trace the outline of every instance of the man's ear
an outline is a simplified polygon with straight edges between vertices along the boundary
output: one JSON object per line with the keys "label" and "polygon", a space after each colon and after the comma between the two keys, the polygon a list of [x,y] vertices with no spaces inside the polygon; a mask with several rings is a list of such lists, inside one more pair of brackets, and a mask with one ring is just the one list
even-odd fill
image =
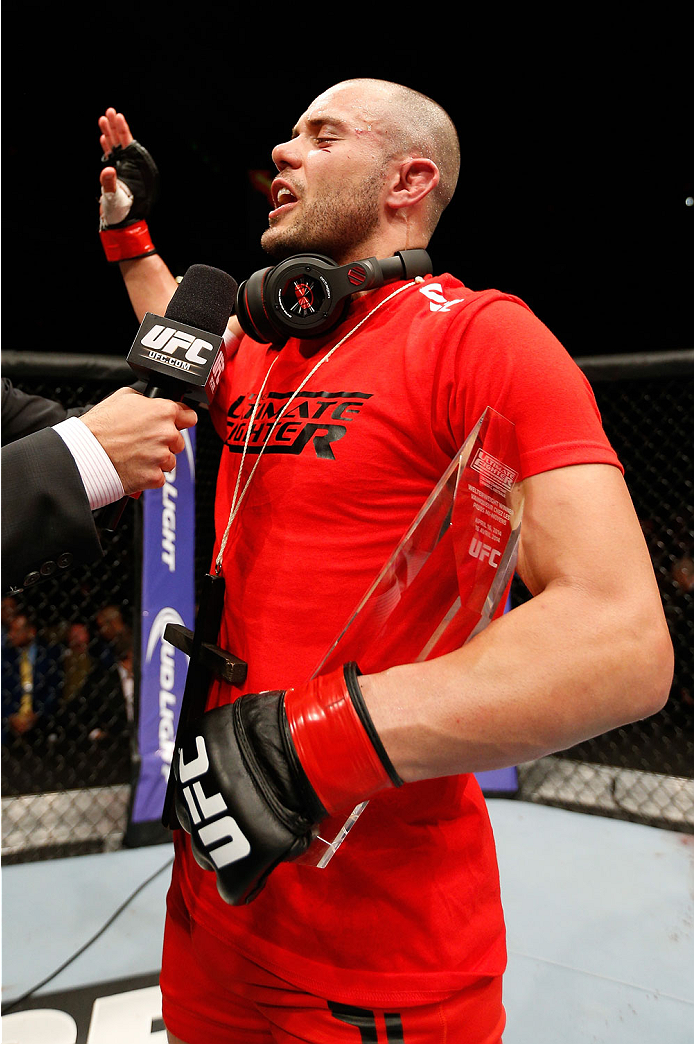
{"label": "man's ear", "polygon": [[440,177],[438,167],[432,160],[422,157],[410,157],[402,161],[386,198],[385,204],[395,209],[412,206],[418,203],[436,187]]}

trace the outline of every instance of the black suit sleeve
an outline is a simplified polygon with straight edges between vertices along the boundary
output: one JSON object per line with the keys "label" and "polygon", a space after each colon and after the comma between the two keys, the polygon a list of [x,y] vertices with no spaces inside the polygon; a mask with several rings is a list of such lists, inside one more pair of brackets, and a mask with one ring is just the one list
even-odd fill
{"label": "black suit sleeve", "polygon": [[86,493],[75,461],[59,435],[49,427],[2,447],[2,588],[30,586],[45,576],[74,564],[86,564],[101,557],[102,550]]}
{"label": "black suit sleeve", "polygon": [[14,387],[7,378],[2,378],[2,445],[3,445],[66,419],[68,415],[67,410],[59,403],[41,396],[28,394]]}
{"label": "black suit sleeve", "polygon": [[8,378],[2,378],[2,430],[1,437],[3,446],[15,440],[38,431],[46,427],[52,426],[70,417],[82,415],[90,407],[86,406],[69,409],[64,408],[59,402],[41,396],[26,393],[14,387]]}

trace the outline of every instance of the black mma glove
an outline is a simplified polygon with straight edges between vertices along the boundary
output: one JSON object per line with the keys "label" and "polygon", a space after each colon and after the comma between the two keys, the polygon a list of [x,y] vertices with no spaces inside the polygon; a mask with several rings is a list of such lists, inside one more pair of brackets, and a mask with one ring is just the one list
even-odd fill
{"label": "black mma glove", "polygon": [[108,260],[112,262],[135,259],[157,253],[151,241],[146,220],[158,194],[159,174],[155,163],[148,151],[134,139],[128,146],[117,146],[107,155],[102,156],[102,165],[115,167],[118,179],[115,193],[102,192],[101,199],[100,237]]}
{"label": "black mma glove", "polygon": [[383,788],[402,785],[374,728],[358,682],[358,668],[353,663],[298,688],[247,695],[203,715],[175,751],[172,769],[176,780],[176,814],[190,837],[196,861],[205,869],[216,871],[218,892],[229,905],[249,903],[263,887],[270,873],[280,862],[295,859],[308,849],[322,820],[332,813],[348,812]]}

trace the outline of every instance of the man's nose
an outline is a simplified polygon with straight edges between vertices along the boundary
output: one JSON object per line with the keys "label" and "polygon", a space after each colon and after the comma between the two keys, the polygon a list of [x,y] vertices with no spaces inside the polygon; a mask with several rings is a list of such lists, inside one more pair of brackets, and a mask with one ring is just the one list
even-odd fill
{"label": "man's nose", "polygon": [[298,147],[296,143],[296,139],[291,139],[286,142],[277,145],[272,151],[272,161],[280,172],[287,167],[299,167],[300,161]]}

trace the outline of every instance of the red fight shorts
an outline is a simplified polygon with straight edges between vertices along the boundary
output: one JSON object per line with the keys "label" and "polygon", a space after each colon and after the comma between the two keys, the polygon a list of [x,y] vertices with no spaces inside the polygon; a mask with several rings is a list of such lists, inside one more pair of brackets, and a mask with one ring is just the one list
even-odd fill
{"label": "red fight shorts", "polygon": [[411,1007],[392,1005],[375,1009],[353,1004],[346,1004],[305,992],[250,961],[191,920],[175,883],[169,891],[161,977],[164,1022],[172,1037],[186,1044],[298,1044],[500,1044],[505,1018],[501,997],[501,978],[482,978],[467,988],[435,1002]]}

